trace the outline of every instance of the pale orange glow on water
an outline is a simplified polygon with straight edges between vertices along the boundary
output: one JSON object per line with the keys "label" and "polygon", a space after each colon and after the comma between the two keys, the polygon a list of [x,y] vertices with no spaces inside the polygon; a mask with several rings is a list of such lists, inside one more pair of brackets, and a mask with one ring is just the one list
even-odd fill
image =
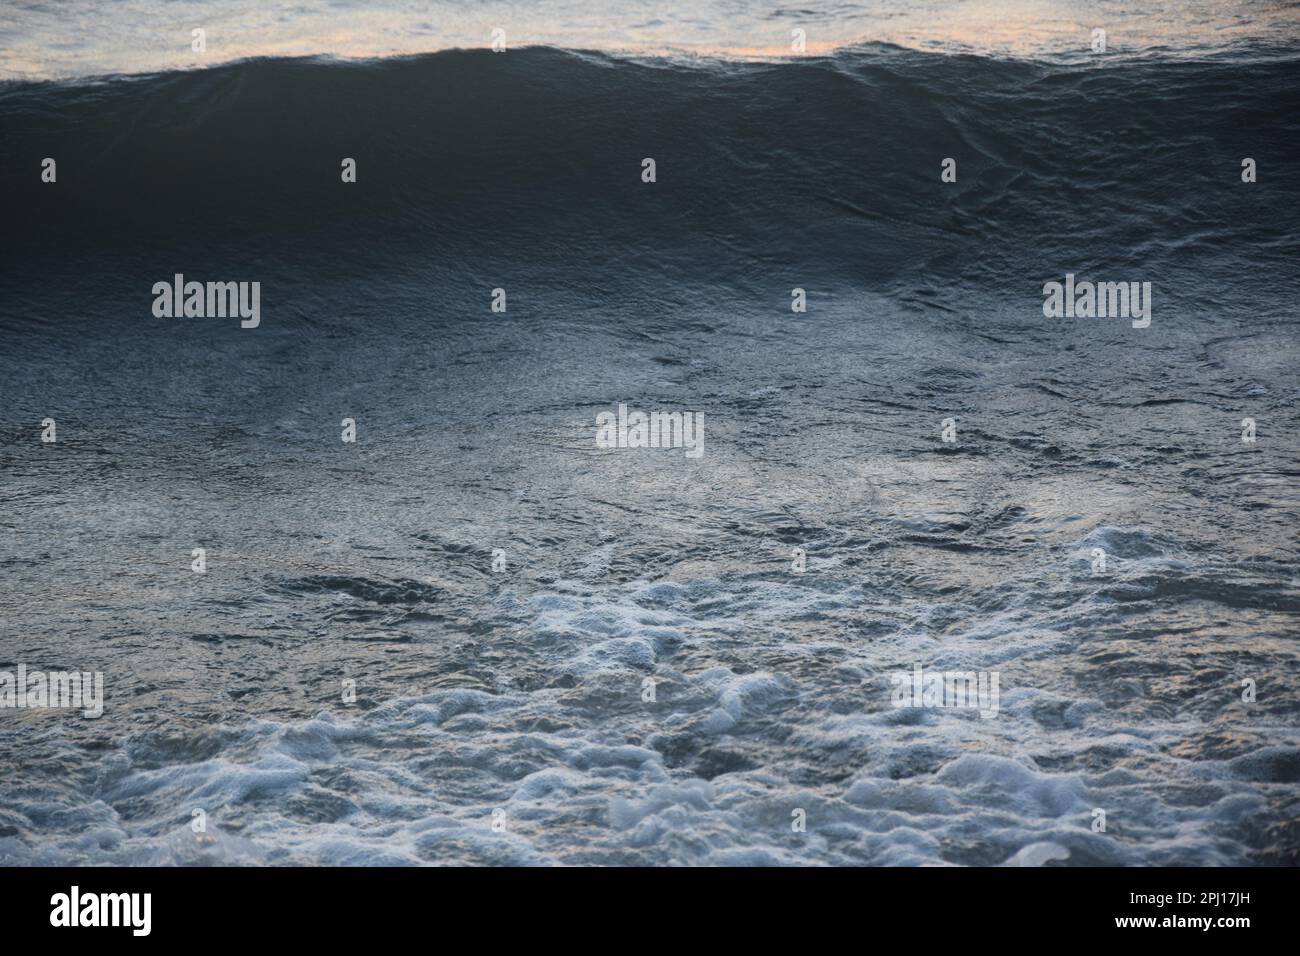
{"label": "pale orange glow on water", "polygon": [[[250,57],[329,56],[351,59],[427,53],[456,48],[490,48],[496,35],[503,36],[506,49],[541,46],[646,56],[667,54],[747,59],[776,59],[799,55],[825,55],[847,46],[879,42],[924,51],[1024,57],[1086,55],[1095,29],[1105,29],[1110,50],[1121,54],[1153,49],[1197,55],[1235,43],[1293,37],[1300,33],[1300,15],[1283,4],[1208,2],[1149,4],[1139,11],[1115,0],[1102,0],[1083,10],[1061,0],[972,0],[960,3],[896,1],[857,6],[810,4],[796,11],[763,4],[738,6],[725,0],[667,3],[648,16],[640,5],[620,1],[597,7],[572,0],[536,9],[510,3],[426,6],[392,0],[371,5],[303,4],[289,17],[270,5],[243,2],[196,10],[137,0],[123,5],[68,3],[56,10],[34,7],[8,35],[0,56],[0,77],[45,78],[197,68]],[[191,30],[206,29],[206,49],[191,50]],[[793,31],[802,31],[804,49],[795,51]]]}

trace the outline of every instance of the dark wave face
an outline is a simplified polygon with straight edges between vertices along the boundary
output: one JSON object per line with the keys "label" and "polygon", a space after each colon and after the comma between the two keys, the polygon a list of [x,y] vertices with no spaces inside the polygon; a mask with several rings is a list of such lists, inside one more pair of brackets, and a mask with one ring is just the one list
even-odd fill
{"label": "dark wave face", "polygon": [[[203,70],[0,87],[0,178],[8,242],[0,282],[0,621],[0,670],[72,667],[106,676],[103,717],[0,710],[0,863],[1293,864],[1299,860],[1295,620],[1300,609],[1297,302],[1300,247],[1300,49],[1282,43],[1052,62],[865,46],[777,61],[633,57],[535,47],[374,60],[252,59]],[[703,454],[600,446],[597,417],[619,406],[702,414]],[[156,316],[154,285],[186,281],[260,282],[260,320]],[[895,678],[921,669],[1000,676],[996,711],[894,706]],[[1045,283],[1149,282],[1149,322],[1045,313]],[[190,831],[192,808],[206,809],[207,834]],[[57,182],[40,181],[43,158],[57,159]]]}
{"label": "dark wave face", "polygon": [[[15,217],[29,226],[10,275],[20,288],[34,270],[74,284],[88,261],[138,285],[158,271],[159,257],[203,263],[209,271],[262,275],[267,285],[419,268],[433,290],[506,262],[547,283],[627,283],[644,295],[665,279],[764,295],[778,270],[841,289],[886,290],[921,298],[956,289],[1034,299],[1042,282],[1069,269],[1150,276],[1166,301],[1206,302],[1253,312],[1293,295],[1297,239],[1295,171],[1300,164],[1300,65],[1295,57],[1060,66],[870,47],[823,58],[760,64],[621,60],[554,50],[462,51],[358,65],[261,59],[207,70],[76,86],[14,85],[2,95],[4,188]],[[33,172],[48,154],[65,170],[57,190],[47,189]],[[1242,189],[1240,162],[1249,155],[1266,160],[1253,189]],[[1242,255],[1274,279],[1263,288],[1238,266]],[[358,182],[345,188],[339,177],[343,157],[357,159]],[[958,183],[940,183],[940,162],[957,159]],[[641,161],[656,159],[658,183],[641,183]]]}

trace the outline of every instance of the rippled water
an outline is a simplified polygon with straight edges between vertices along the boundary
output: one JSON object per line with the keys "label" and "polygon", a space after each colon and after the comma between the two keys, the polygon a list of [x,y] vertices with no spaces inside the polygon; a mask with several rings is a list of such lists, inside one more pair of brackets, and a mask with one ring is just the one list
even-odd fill
{"label": "rippled water", "polygon": [[[1122,68],[1017,63],[866,47],[798,64],[670,63],[544,50],[454,54],[351,66],[275,61],[89,85],[12,85],[0,91],[0,164],[22,234],[1,280],[0,668],[103,670],[108,698],[98,721],[63,711],[0,710],[0,863],[419,863],[1170,864],[1295,863],[1300,845],[1300,696],[1296,688],[1297,553],[1296,56],[1192,62],[1158,57]],[[1041,286],[1067,273],[1154,282],[1153,322],[1043,318]],[[598,449],[594,420],[618,404],[705,414],[706,454]],[[152,316],[150,286],[180,271],[197,280],[262,280],[262,324]],[[997,717],[955,708],[895,709],[889,676],[920,666],[1000,675]],[[58,192],[38,183],[34,159],[59,156]],[[338,184],[338,157],[359,154],[356,190]],[[959,183],[940,187],[939,157],[959,154]],[[1259,183],[1239,181],[1241,155],[1259,159]],[[659,157],[658,183],[639,182],[644,155]],[[808,288],[809,312],[790,313],[793,286]],[[57,419],[58,443],[39,442],[42,418]],[[358,443],[340,442],[342,418],[357,419]],[[489,311],[496,286],[509,290],[508,312]],[[207,573],[190,572],[194,547],[207,549]]]}
{"label": "rippled water", "polygon": [[[1161,351],[1161,366],[1186,368],[1164,386],[1077,368],[1055,339],[1021,349],[1016,362],[976,334],[938,334],[876,309],[850,321],[815,320],[818,336],[775,322],[737,357],[738,322],[696,323],[674,342],[607,341],[608,364],[589,365],[590,329],[537,337],[524,357],[517,325],[455,329],[384,352],[357,331],[301,352],[249,366],[219,360],[178,374],[198,393],[257,380],[242,421],[169,413],[143,389],[71,416],[61,445],[46,449],[8,434],[5,659],[106,671],[109,703],[98,722],[21,710],[4,715],[3,852],[7,862],[725,862],[998,863],[1039,841],[1069,848],[1073,863],[1293,862],[1296,845],[1295,454],[1279,442],[1236,442],[1237,407],[1248,400],[1284,434],[1295,430],[1292,344],[1281,328],[1231,337],[1210,358],[1193,344]],[[706,408],[707,456],[594,451],[588,404],[615,388],[657,404]],[[914,665],[1001,672],[1000,714],[890,708],[888,674]],[[962,417],[961,442],[944,448],[932,433],[936,402]],[[359,445],[334,444],[336,409],[359,416]],[[378,365],[387,371],[327,397],[323,382]],[[214,826],[201,842],[188,829],[191,808],[206,807]],[[191,544],[210,549],[207,575],[187,570]],[[66,360],[60,374],[93,382],[94,370]],[[789,572],[792,547],[808,549],[808,572]],[[358,681],[357,705],[339,704],[342,679]],[[1240,678],[1258,681],[1257,704],[1239,701]],[[1108,551],[1108,574],[1092,575],[1091,548]],[[418,381],[419,405],[386,404]],[[1107,809],[1108,833],[1091,833],[1092,808]],[[795,807],[808,811],[807,835],[790,832]],[[641,702],[642,679],[659,680],[655,704]],[[507,550],[507,572],[489,572],[495,547]],[[507,833],[490,829],[495,808],[509,812]]]}

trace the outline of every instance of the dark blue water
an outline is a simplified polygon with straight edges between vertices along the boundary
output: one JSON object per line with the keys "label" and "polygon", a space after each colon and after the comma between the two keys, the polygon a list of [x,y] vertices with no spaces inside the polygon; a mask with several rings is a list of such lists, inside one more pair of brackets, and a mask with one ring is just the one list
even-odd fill
{"label": "dark blue water", "polygon": [[[9,233],[0,281],[0,621],[0,668],[103,670],[108,698],[98,721],[64,711],[0,710],[0,862],[1000,863],[1195,864],[1296,862],[1300,705],[1296,690],[1297,340],[1300,51],[1276,45],[1228,54],[1053,63],[866,46],[779,63],[633,58],[541,48],[369,61],[251,60],[193,72],[0,87],[0,175]],[[704,413],[707,453],[598,449],[595,416],[618,405]],[[998,713],[892,707],[890,676],[915,667],[999,673]],[[260,326],[241,330],[238,318],[156,318],[151,287],[179,273],[191,280],[260,282]],[[1043,284],[1081,279],[1152,283],[1151,322],[1043,316]],[[45,156],[57,158],[57,183],[39,180]],[[342,158],[357,160],[357,182],[340,182]],[[356,419],[357,443],[340,441],[342,418]],[[40,442],[42,419],[57,420],[57,442]],[[791,289],[806,290],[808,312],[791,312]]]}

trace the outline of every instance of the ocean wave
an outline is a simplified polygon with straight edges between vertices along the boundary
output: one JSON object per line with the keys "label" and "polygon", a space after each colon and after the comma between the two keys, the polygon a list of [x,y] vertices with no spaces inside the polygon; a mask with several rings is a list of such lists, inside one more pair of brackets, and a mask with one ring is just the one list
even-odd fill
{"label": "ocean wave", "polygon": [[[645,291],[726,285],[742,291],[769,285],[774,272],[826,288],[886,290],[910,301],[942,280],[946,289],[1016,287],[1032,300],[1044,280],[1091,268],[1161,279],[1162,303],[1179,295],[1173,276],[1226,302],[1243,279],[1221,251],[1249,246],[1254,264],[1283,286],[1294,280],[1298,205],[1284,195],[1300,170],[1300,58],[1139,61],[1073,65],[912,51],[874,44],[807,59],[770,62],[629,58],[543,47],[504,54],[465,50],[382,60],[258,59],[200,70],[81,83],[10,83],[0,89],[0,173],[13,216],[31,226],[3,283],[15,295],[74,269],[95,272],[102,282],[246,276],[280,287],[366,278],[380,297],[386,284],[437,290],[502,272],[579,291],[632,280]],[[1242,189],[1239,162],[1248,154],[1263,164],[1258,183]],[[312,314],[331,300],[299,292],[296,312]],[[57,158],[58,186],[40,182],[39,161]],[[957,159],[958,182],[939,181],[944,157]],[[357,160],[357,182],[340,181],[345,156]],[[655,159],[657,182],[641,182],[642,159]]]}

